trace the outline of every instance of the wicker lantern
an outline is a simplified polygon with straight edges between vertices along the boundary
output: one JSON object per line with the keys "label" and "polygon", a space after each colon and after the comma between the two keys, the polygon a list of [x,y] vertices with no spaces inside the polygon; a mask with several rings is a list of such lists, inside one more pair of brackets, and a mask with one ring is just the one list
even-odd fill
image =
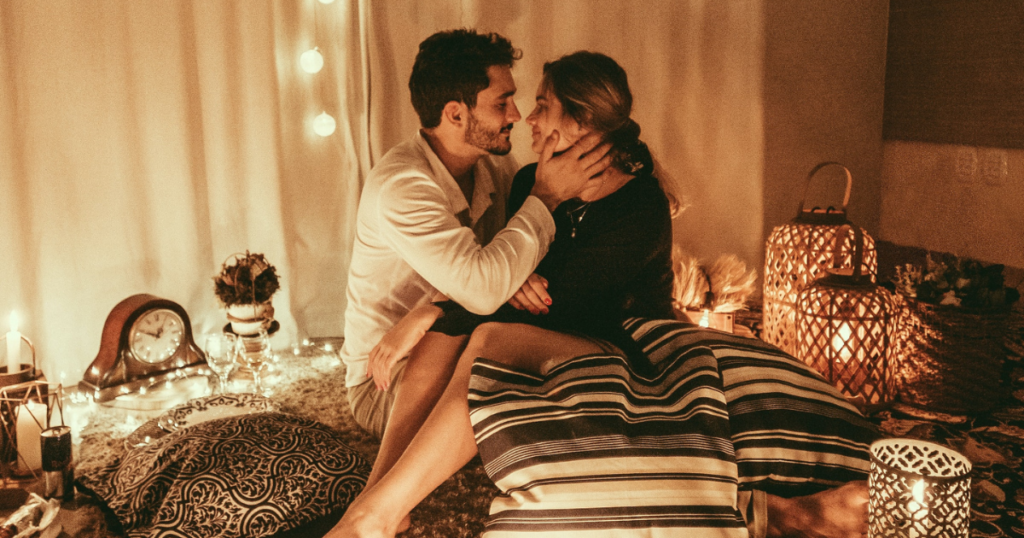
{"label": "wicker lantern", "polygon": [[[766,242],[766,259],[764,273],[763,306],[763,339],[791,354],[796,354],[795,310],[797,294],[824,273],[830,261],[826,248],[833,240],[839,228],[850,223],[847,219],[846,210],[852,187],[852,175],[846,167],[837,162],[825,162],[814,167],[808,175],[803,198],[796,218],[789,223],[776,227]],[[839,166],[846,172],[846,187],[842,208],[805,208],[805,203],[812,178],[820,171],[827,166]],[[865,240],[862,272],[873,280],[877,272],[877,256],[873,239],[862,230]],[[853,250],[844,246],[842,257],[843,266],[850,267]],[[847,233],[847,239],[852,239],[852,233]]]}
{"label": "wicker lantern", "polygon": [[907,439],[887,439],[874,442],[870,447],[871,461],[869,477],[869,524],[868,537],[931,538],[965,538],[969,536],[970,514],[970,475],[972,465],[964,456],[952,450],[929,442]]}
{"label": "wicker lantern", "polygon": [[895,332],[896,318],[891,294],[885,289],[873,283],[871,277],[862,273],[864,236],[859,228],[853,228],[855,238],[852,259],[852,268],[841,269],[842,257],[839,252],[842,237],[845,237],[848,227],[844,226],[835,235],[833,246],[833,266],[826,275],[799,293],[797,299],[797,357],[816,369],[845,394],[862,401],[865,406],[879,406],[891,402],[895,393],[895,373],[891,358],[894,353],[891,345]]}

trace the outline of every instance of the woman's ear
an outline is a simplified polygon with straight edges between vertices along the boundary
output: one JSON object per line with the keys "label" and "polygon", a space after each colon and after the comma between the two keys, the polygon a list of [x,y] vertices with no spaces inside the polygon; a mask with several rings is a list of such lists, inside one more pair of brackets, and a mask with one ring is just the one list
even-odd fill
{"label": "woman's ear", "polygon": [[468,116],[468,108],[464,103],[453,101],[449,101],[442,110],[442,121],[446,121],[451,124],[457,127],[462,127]]}

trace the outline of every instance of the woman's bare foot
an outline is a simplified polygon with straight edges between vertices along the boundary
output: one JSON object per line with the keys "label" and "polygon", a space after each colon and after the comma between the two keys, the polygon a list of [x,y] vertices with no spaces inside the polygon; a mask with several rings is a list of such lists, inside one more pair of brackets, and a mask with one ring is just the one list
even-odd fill
{"label": "woman's bare foot", "polygon": [[407,515],[397,524],[389,522],[365,502],[365,497],[361,496],[351,504],[342,518],[323,538],[394,538],[398,532],[402,532],[408,528],[409,516]]}

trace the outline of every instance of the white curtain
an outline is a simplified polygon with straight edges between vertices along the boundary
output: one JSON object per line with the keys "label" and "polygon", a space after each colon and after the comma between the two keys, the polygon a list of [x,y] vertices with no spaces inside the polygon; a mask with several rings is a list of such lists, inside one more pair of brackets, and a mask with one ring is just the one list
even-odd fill
{"label": "white curtain", "polygon": [[[49,379],[76,382],[97,353],[105,316],[119,300],[136,293],[148,293],[179,302],[189,312],[196,334],[217,330],[226,323],[212,292],[212,278],[228,255],[246,250],[264,253],[282,276],[282,291],[273,298],[282,327],[279,345],[307,335],[340,334],[343,326],[344,279],[359,188],[368,166],[364,3],[149,0],[145,2],[4,0],[0,4],[0,299],[1,329],[6,331],[8,311],[18,311],[22,332],[35,342],[40,363]],[[316,45],[327,65],[314,76],[299,70],[298,55]],[[337,132],[327,138],[311,132],[312,117],[326,110],[338,120]]]}
{"label": "white curtain", "polygon": [[[764,50],[763,0],[516,0],[502,1],[387,0],[373,3],[371,11],[372,121],[371,130],[374,154],[411,136],[418,125],[406,85],[419,42],[437,30],[469,26],[506,35],[525,54],[513,71],[518,88],[517,103],[524,117],[531,111],[544,62],[581,49],[602,52],[617,60],[626,71],[634,94],[634,117],[642,128],[641,138],[648,143],[661,166],[661,180],[691,207],[675,221],[675,241],[689,254],[707,262],[722,254],[736,254],[759,273],[763,262],[763,196],[764,152],[762,107]],[[537,160],[530,150],[530,128],[522,121],[513,130],[513,152],[522,165]]]}
{"label": "white curtain", "polygon": [[[119,300],[136,293],[148,293],[180,302],[190,314],[196,335],[217,330],[226,322],[212,294],[212,277],[228,255],[245,250],[264,253],[283,276],[283,290],[273,299],[282,328],[274,343],[282,346],[307,336],[342,335],[345,279],[361,182],[375,159],[418,128],[406,84],[419,41],[436,31],[465,25],[506,35],[526,54],[515,70],[523,116],[529,112],[543,62],[580,48],[601,51],[618,60],[629,74],[636,101],[636,117],[672,188],[692,205],[676,224],[676,242],[702,259],[735,252],[755,268],[761,260],[762,190],[761,68],[763,56],[760,1],[674,0],[619,1],[337,0],[326,5],[315,0],[149,0],[140,3],[121,0],[2,0],[0,14],[0,331],[6,331],[8,312],[15,310],[48,378],[76,382],[97,353],[104,317]],[[318,46],[327,64],[312,76],[299,69],[299,54]],[[325,110],[337,120],[338,130],[328,138],[312,134],[311,120]],[[523,164],[531,161],[528,130],[522,123],[514,131],[515,154]]]}

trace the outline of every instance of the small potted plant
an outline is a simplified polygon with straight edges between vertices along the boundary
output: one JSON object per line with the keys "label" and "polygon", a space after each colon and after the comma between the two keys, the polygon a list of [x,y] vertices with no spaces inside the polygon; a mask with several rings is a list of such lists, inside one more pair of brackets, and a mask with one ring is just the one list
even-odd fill
{"label": "small potted plant", "polygon": [[281,288],[275,267],[269,263],[263,254],[246,252],[242,254],[232,255],[222,266],[220,273],[214,277],[215,294],[226,311],[233,332],[240,335],[250,335],[258,333],[261,328],[267,329],[273,320],[274,311],[271,300],[275,292]]}
{"label": "small potted plant", "polygon": [[1003,264],[984,265],[976,261],[947,255],[935,260],[929,253],[924,264],[897,265],[893,284],[901,311],[895,343],[900,361],[900,397],[904,402],[947,413],[968,414],[986,411],[996,406],[1006,395],[1006,387],[999,385],[1006,353],[1003,341],[1011,321],[1011,308],[1021,295],[1017,289],[1004,285]]}

